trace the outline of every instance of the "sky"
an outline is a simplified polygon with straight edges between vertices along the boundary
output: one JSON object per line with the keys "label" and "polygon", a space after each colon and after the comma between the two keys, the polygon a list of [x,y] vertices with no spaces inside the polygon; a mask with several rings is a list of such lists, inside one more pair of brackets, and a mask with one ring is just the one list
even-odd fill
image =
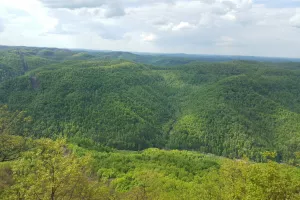
{"label": "sky", "polygon": [[238,55],[281,57],[295,57],[300,58],[300,0],[0,0],[0,45],[70,48],[140,52],[174,53]]}

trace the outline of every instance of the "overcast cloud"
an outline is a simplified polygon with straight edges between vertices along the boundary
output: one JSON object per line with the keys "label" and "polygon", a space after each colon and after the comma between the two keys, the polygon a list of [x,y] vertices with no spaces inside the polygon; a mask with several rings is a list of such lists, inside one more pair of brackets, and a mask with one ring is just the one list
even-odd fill
{"label": "overcast cloud", "polygon": [[244,55],[269,56],[300,57],[300,1],[296,0],[161,0],[28,0],[24,1],[18,0],[0,0],[0,44],[5,45],[47,46],[52,47],[132,51],[178,53]]}
{"label": "overcast cloud", "polygon": [[4,25],[2,19],[0,17],[0,32],[4,31]]}

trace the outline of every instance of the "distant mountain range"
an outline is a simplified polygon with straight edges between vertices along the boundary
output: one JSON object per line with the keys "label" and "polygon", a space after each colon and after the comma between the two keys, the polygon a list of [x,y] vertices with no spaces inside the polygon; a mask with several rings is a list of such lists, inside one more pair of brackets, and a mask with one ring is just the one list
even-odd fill
{"label": "distant mountain range", "polygon": [[[220,62],[236,60],[254,61],[267,62],[300,62],[300,58],[296,58],[276,57],[252,56],[229,55],[216,55],[196,54],[174,53],[161,53],[139,52],[129,52],[123,51],[101,50],[96,50],[84,49],[77,48],[73,49],[69,49],[73,51],[85,52],[94,53],[125,54],[134,54],[137,56],[145,57],[150,56],[160,57],[162,59],[168,59],[172,58],[174,59],[179,58],[188,59],[192,61],[197,61],[216,62]],[[21,48],[25,48],[22,46],[6,46],[0,45],[0,49]],[[46,48],[52,50],[59,49],[57,48]]]}

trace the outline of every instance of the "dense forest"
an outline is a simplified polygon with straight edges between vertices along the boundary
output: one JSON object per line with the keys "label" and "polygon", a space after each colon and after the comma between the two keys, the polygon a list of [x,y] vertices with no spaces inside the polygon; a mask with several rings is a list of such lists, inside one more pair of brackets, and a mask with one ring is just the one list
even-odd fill
{"label": "dense forest", "polygon": [[180,55],[144,55],[122,52],[95,52],[48,48],[10,47],[0,47],[0,199],[255,199],[300,199],[300,172],[298,168],[300,156],[300,62],[267,62],[248,60],[222,60],[210,56],[210,60]]}

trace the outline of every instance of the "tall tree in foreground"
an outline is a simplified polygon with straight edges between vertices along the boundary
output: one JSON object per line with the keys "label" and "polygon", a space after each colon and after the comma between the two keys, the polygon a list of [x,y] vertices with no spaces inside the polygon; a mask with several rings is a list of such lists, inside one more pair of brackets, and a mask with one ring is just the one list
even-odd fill
{"label": "tall tree in foreground", "polygon": [[64,140],[58,140],[54,142],[49,139],[43,139],[38,141],[38,145],[39,147],[31,151],[26,152],[22,158],[14,164],[13,169],[14,184],[6,194],[5,193],[4,199],[40,200],[48,199],[52,200],[79,199],[83,200],[87,199],[91,200],[96,199],[107,199],[105,195],[109,193],[104,188],[100,187],[97,181],[92,180],[89,176],[89,157],[87,156],[79,158],[72,154],[67,148]]}

